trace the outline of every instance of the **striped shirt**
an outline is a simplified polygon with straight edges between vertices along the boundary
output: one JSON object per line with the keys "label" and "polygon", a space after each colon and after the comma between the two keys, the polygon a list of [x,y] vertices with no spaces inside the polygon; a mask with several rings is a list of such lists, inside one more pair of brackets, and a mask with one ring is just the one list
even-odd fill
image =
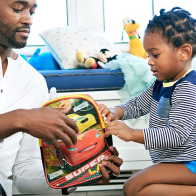
{"label": "striped shirt", "polygon": [[192,71],[174,83],[170,82],[166,83],[158,81],[157,80],[139,96],[120,105],[119,105],[124,111],[124,116],[122,120],[136,118],[150,113],[149,128],[145,128],[143,129],[145,145],[145,148],[148,149],[153,163],[168,162],[182,162],[187,161],[196,160],[196,71]]}

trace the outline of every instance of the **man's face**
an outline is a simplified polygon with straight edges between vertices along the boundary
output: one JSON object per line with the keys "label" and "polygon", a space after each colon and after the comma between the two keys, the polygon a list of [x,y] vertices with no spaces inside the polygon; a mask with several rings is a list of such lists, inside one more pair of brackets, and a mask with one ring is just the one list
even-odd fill
{"label": "man's face", "polygon": [[34,13],[37,5],[36,4],[36,0],[0,0],[0,46],[7,47],[17,48],[21,48],[25,46],[30,32],[30,28],[32,24],[32,16]]}

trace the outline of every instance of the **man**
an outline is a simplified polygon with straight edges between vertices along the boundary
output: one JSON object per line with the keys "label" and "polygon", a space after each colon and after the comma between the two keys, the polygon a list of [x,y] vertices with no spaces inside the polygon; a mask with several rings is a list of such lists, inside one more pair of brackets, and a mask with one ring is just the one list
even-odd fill
{"label": "man", "polygon": [[[5,191],[7,196],[11,195],[12,179],[19,191],[23,193],[42,194],[61,194],[61,190],[51,189],[47,184],[44,175],[39,149],[38,138],[44,139],[53,144],[56,149],[60,149],[58,139],[62,140],[68,147],[72,144],[77,142],[77,137],[78,129],[75,123],[65,115],[68,111],[65,109],[55,109],[49,108],[31,109],[34,108],[39,108],[44,102],[48,100],[48,91],[46,83],[42,76],[24,60],[13,51],[12,48],[21,48],[25,46],[30,32],[30,28],[32,24],[32,16],[35,12],[37,5],[35,0],[0,0],[0,63],[2,66],[0,69],[0,182],[1,186]],[[115,155],[105,158],[113,163],[104,160],[100,167],[104,178],[97,183],[107,184],[110,179],[105,167],[110,168],[115,175],[119,174],[120,170],[119,168],[122,163],[121,159],[117,157],[118,153],[112,146],[111,149]],[[68,194],[72,189],[67,189]]]}

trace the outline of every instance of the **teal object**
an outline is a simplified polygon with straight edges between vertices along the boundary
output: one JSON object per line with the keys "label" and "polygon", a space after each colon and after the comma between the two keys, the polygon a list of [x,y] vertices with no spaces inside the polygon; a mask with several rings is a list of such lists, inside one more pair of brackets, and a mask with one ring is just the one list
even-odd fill
{"label": "teal object", "polygon": [[129,53],[122,53],[118,55],[117,54],[116,60],[112,60],[111,62],[107,63],[106,64],[106,68],[110,68],[111,70],[120,69],[121,69],[122,72],[124,76],[125,83],[124,87],[120,90],[119,91],[119,95],[121,96],[121,100],[124,101],[131,99],[137,96],[144,90],[156,79],[152,74],[150,70],[150,66],[148,64],[148,59],[143,59],[145,58],[138,57]]}

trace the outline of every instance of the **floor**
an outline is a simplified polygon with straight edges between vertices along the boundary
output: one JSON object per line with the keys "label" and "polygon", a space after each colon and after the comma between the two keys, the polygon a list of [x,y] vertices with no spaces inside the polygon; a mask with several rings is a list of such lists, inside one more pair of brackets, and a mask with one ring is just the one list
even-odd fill
{"label": "floor", "polygon": [[[122,190],[115,191],[117,190],[111,191],[111,190],[109,191],[96,191],[80,192],[76,192],[69,195],[72,196],[123,196],[123,194]],[[37,196],[35,195],[22,195],[25,196]],[[48,196],[46,195],[40,195],[43,196]],[[20,196],[22,196],[21,194]]]}
{"label": "floor", "polygon": [[[122,190],[117,190],[119,191],[115,190],[111,191],[112,190],[107,191],[107,190],[105,191],[96,191],[80,192],[76,192],[69,195],[72,196],[123,196],[123,194]],[[23,195],[26,196],[37,196],[35,195]],[[48,196],[46,195],[40,195],[43,196]],[[22,196],[21,194],[20,196]]]}
{"label": "floor", "polygon": [[[94,185],[82,186],[78,186],[77,190],[73,193],[69,195],[71,196],[122,196],[124,195],[122,189],[123,189],[123,185],[127,178],[131,176],[132,172],[121,172],[121,174],[117,177],[119,178],[112,179],[109,184],[110,185]],[[23,194],[19,193],[15,187],[14,185],[13,187],[13,195],[16,196],[37,196],[35,195],[27,194]],[[47,195],[38,195],[41,196],[49,196]],[[58,196],[60,195],[56,195],[54,196]]]}
{"label": "floor", "polygon": [[[97,186],[90,186],[78,187],[77,191],[73,192],[75,193],[70,194],[70,196],[122,196],[124,195],[122,189],[122,185],[117,185],[118,184],[114,185],[99,185],[99,187]],[[14,196],[35,196],[37,195],[25,194],[18,194],[15,192]],[[49,196],[47,195],[39,195],[42,196]],[[56,195],[54,196],[58,196],[60,195]],[[1,193],[0,195],[1,196]]]}
{"label": "floor", "polygon": [[[103,191],[88,191],[76,192],[69,195],[71,196],[123,196],[123,194],[122,190],[107,190]],[[20,194],[20,195],[17,196],[36,196],[38,195],[31,195],[27,194],[29,195],[23,194],[25,195]],[[49,196],[47,195],[39,195],[42,196]],[[14,195],[16,196],[18,195]],[[1,193],[0,195],[1,196]]]}
{"label": "floor", "polygon": [[97,191],[81,192],[77,192],[70,195],[73,196],[123,196],[123,194],[122,190],[117,190],[119,191],[115,190],[113,191],[109,190],[111,191]]}

